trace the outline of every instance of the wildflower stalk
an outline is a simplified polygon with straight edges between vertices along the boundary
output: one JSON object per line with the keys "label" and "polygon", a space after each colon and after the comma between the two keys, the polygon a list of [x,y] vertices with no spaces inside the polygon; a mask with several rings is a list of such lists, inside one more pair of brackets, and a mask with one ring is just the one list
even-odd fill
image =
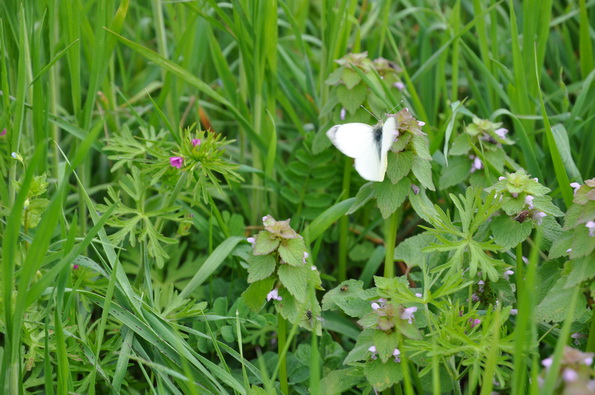
{"label": "wildflower stalk", "polygon": [[287,368],[286,357],[286,353],[283,352],[286,346],[287,326],[287,321],[278,314],[278,323],[277,334],[278,344],[279,366],[279,377],[281,389],[282,393],[286,395],[289,393],[288,388]]}
{"label": "wildflower stalk", "polygon": [[385,252],[384,273],[384,277],[390,278],[395,276],[394,263],[394,252],[396,244],[396,238],[398,225],[400,221],[400,216],[401,210],[397,209],[385,222]]}
{"label": "wildflower stalk", "polygon": [[516,247],[516,263],[517,261],[516,270],[516,279],[517,279],[516,283],[517,301],[519,298],[522,294],[522,291],[524,279],[524,265],[522,253],[522,243],[519,243]]}

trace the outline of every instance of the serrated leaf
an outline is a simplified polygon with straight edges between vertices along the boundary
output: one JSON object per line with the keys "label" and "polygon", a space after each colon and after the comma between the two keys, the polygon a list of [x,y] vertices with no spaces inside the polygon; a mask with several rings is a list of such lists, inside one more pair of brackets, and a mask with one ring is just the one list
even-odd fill
{"label": "serrated leaf", "polygon": [[589,237],[589,230],[583,225],[582,227],[580,224],[573,230],[573,239],[571,247],[570,258],[575,259],[592,253],[595,248],[595,237]]}
{"label": "serrated leaf", "polygon": [[266,301],[266,296],[272,289],[276,280],[275,278],[268,278],[263,280],[257,281],[249,285],[247,289],[242,293],[242,298],[246,304],[252,311],[257,312],[260,310]]}
{"label": "serrated leaf", "polygon": [[570,271],[566,278],[565,288],[573,287],[583,282],[592,280],[595,276],[595,257],[591,255],[576,259],[572,260],[567,263],[570,267]]}
{"label": "serrated leaf", "polygon": [[496,169],[501,174],[504,170],[504,166],[506,162],[506,154],[502,149],[498,149],[494,151],[485,151],[485,159],[491,163]]}
{"label": "serrated leaf", "polygon": [[302,238],[293,239],[285,240],[278,246],[278,251],[283,261],[290,265],[295,266],[304,266],[304,256],[306,251],[306,247],[304,242]]}
{"label": "serrated leaf", "polygon": [[426,160],[419,157],[415,157],[413,161],[412,171],[416,178],[421,183],[424,188],[434,191],[435,189],[432,178],[432,168],[430,162]]}
{"label": "serrated leaf", "polygon": [[521,223],[506,215],[502,215],[492,219],[490,227],[496,243],[505,248],[513,248],[523,241],[530,235],[533,228],[533,223],[528,219]]}
{"label": "serrated leaf", "polygon": [[302,303],[306,301],[308,286],[309,272],[311,269],[302,264],[301,267],[297,267],[288,265],[281,265],[278,270],[279,279],[285,288],[295,297],[298,302]]}
{"label": "serrated leaf", "polygon": [[409,143],[413,135],[411,133],[407,133],[405,134],[397,137],[396,140],[391,147],[391,151],[396,152],[400,152],[404,150]]}
{"label": "serrated leaf", "polygon": [[551,200],[550,196],[536,196],[533,201],[534,208],[546,213],[548,215],[559,217],[565,215]]}
{"label": "serrated leaf", "polygon": [[411,189],[409,192],[409,200],[415,212],[424,220],[429,223],[431,222],[431,218],[435,218],[438,214],[433,204],[429,199],[426,194],[425,189],[421,189],[417,194]]}
{"label": "serrated leaf", "polygon": [[352,317],[362,317],[371,311],[370,303],[366,299],[366,294],[363,288],[363,282],[355,280],[348,280],[343,282],[336,287],[325,294],[322,301],[322,306],[323,310],[334,310],[338,308],[344,311],[348,315]]}
{"label": "serrated leaf", "polygon": [[410,151],[405,151],[394,153],[393,154],[390,150],[387,156],[388,160],[388,164],[386,174],[392,183],[395,184],[403,178],[408,175],[411,170],[412,166],[414,162],[414,154]]}
{"label": "serrated leaf", "polygon": [[366,362],[364,369],[364,373],[369,383],[373,386],[375,390],[379,392],[391,387],[402,380],[403,374],[401,364],[391,360],[384,364],[380,359],[370,361]]}
{"label": "serrated leaf", "polygon": [[346,357],[343,363],[346,365],[356,362],[364,360],[368,360],[371,356],[371,352],[367,350],[373,345],[373,335],[376,330],[372,329],[364,329],[357,338],[355,346],[351,350]]}
{"label": "serrated leaf", "polygon": [[381,361],[385,363],[390,360],[393,356],[393,352],[395,348],[398,348],[398,339],[397,332],[388,333],[380,330],[375,330],[373,338],[373,343],[376,348],[376,352],[378,357]]}
{"label": "serrated leaf", "polygon": [[320,383],[321,387],[321,393],[331,395],[340,394],[350,389],[364,380],[361,370],[356,368],[348,368],[346,369],[340,369],[331,371],[323,377]]}
{"label": "serrated leaf", "polygon": [[572,232],[566,231],[561,234],[558,238],[554,240],[550,249],[548,258],[551,260],[552,259],[558,258],[562,256],[567,254],[567,250],[571,247],[573,239],[572,236]]}
{"label": "serrated leaf", "polygon": [[350,207],[346,213],[348,215],[353,213],[358,210],[370,200],[374,196],[375,192],[374,186],[375,182],[370,182],[363,185],[359,190],[356,195],[355,200],[351,207]]}
{"label": "serrated leaf", "polygon": [[414,135],[411,140],[413,147],[417,155],[421,158],[430,161],[432,160],[432,156],[430,155],[429,148],[429,142],[427,136],[423,135]]}
{"label": "serrated leaf", "polygon": [[467,134],[463,133],[456,136],[449,151],[450,155],[457,156],[465,155],[471,148]]}
{"label": "serrated leaf", "polygon": [[361,81],[361,77],[360,76],[357,72],[352,69],[348,68],[344,68],[343,71],[342,75],[342,79],[345,85],[348,89],[352,89]]}
{"label": "serrated leaf", "polygon": [[428,253],[422,250],[436,240],[435,236],[428,233],[423,233],[415,236],[410,237],[399,243],[399,244],[394,251],[394,259],[397,261],[402,261],[406,263],[408,267],[420,266],[426,263]]}
{"label": "serrated leaf", "polygon": [[349,113],[354,113],[365,101],[367,96],[368,90],[365,84],[359,84],[352,88],[353,89],[349,89],[344,85],[339,85],[337,89],[337,96],[339,101],[345,108]]}
{"label": "serrated leaf", "polygon": [[254,251],[254,255],[264,255],[269,254],[278,248],[280,241],[278,238],[274,238],[272,234],[267,231],[261,231],[256,235],[255,240]]}
{"label": "serrated leaf", "polygon": [[[300,326],[308,330],[312,331],[315,324],[316,328],[316,333],[319,337],[322,333],[321,324],[318,320],[321,311],[318,302],[312,305],[309,297],[305,304],[304,304],[297,301],[292,294],[289,293],[287,289],[281,288],[279,291],[279,295],[283,300],[275,302],[275,308],[283,318],[294,324],[296,323]],[[306,314],[309,310],[310,314]]]}
{"label": "serrated leaf", "polygon": [[404,178],[396,184],[392,184],[388,179],[383,182],[378,182],[373,184],[374,194],[377,200],[377,205],[384,219],[388,218],[391,215],[399,208],[407,196],[410,186],[410,182],[408,178]]}
{"label": "serrated leaf", "polygon": [[252,283],[256,281],[262,280],[270,276],[273,272],[275,268],[276,264],[274,257],[271,255],[252,255],[248,260],[249,267],[248,268],[248,282]]}
{"label": "serrated leaf", "polygon": [[[540,303],[536,306],[535,313],[536,320],[546,322],[560,322],[564,321],[567,315],[568,303],[574,293],[574,289],[565,287],[567,280],[566,276],[564,276],[559,278]],[[583,321],[586,312],[586,300],[584,295],[580,293],[573,320]]]}

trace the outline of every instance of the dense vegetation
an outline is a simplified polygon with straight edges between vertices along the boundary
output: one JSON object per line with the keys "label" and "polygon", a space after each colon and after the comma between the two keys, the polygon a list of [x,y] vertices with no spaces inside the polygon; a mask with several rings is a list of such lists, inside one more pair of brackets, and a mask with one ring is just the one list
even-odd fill
{"label": "dense vegetation", "polygon": [[[418,0],[235,0],[229,1],[7,0],[0,3],[0,234],[2,239],[0,289],[0,384],[2,393],[159,393],[187,394],[354,393],[557,393],[595,393],[593,299],[595,295],[595,60],[593,54],[595,2],[538,0]],[[354,122],[373,124],[390,116],[396,124],[384,181],[366,182],[353,167],[354,161],[334,148],[326,133],[333,125]]]}

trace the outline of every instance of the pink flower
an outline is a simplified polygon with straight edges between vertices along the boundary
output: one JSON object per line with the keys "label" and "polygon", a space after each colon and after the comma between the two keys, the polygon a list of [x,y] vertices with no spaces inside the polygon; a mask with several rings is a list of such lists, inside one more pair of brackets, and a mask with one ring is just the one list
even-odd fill
{"label": "pink flower", "polygon": [[549,369],[551,366],[553,361],[554,360],[550,357],[543,360],[542,361],[542,365],[547,369]]}
{"label": "pink flower", "polygon": [[509,280],[509,276],[515,273],[513,272],[515,271],[513,271],[509,269],[510,270],[506,270],[503,274],[503,277],[507,280]]}
{"label": "pink flower", "polygon": [[5,127],[2,131],[1,133],[0,131],[0,136],[5,136],[7,133],[7,131]]}
{"label": "pink flower", "polygon": [[527,195],[525,198],[525,204],[527,204],[528,208],[529,209],[533,209],[533,203],[534,197],[531,195]]}
{"label": "pink flower", "polygon": [[341,120],[345,120],[346,114],[346,109],[343,107],[340,112],[340,118]]}
{"label": "pink flower", "polygon": [[417,307],[414,306],[414,307],[405,308],[403,312],[401,314],[401,319],[406,320],[408,320],[409,324],[412,324],[414,316],[414,314],[417,310]]}
{"label": "pink flower", "polygon": [[375,360],[377,358],[376,351],[377,351],[375,346],[373,345],[370,347],[369,347],[368,351],[372,353],[371,358]]}
{"label": "pink flower", "polygon": [[393,84],[394,87],[401,91],[405,89],[405,84],[402,82],[398,81]]}
{"label": "pink flower", "polygon": [[479,319],[470,319],[471,324],[471,328],[475,328],[474,327],[479,325],[481,322],[481,320]]}
{"label": "pink flower", "polygon": [[422,298],[424,296],[420,293],[415,293],[415,296],[419,298]]}
{"label": "pink flower", "polygon": [[589,235],[590,237],[594,237],[595,235],[595,221],[588,221],[585,225],[589,230]]}
{"label": "pink flower", "polygon": [[248,242],[252,244],[253,246],[255,243],[256,242],[254,237],[249,237],[245,240]]}
{"label": "pink flower", "polygon": [[578,378],[578,373],[574,370],[570,368],[566,368],[563,372],[562,376],[563,376],[564,381],[568,382],[572,382],[577,380]]}
{"label": "pink flower", "polygon": [[371,308],[376,311],[376,310],[380,309],[380,305],[378,303],[374,302],[371,303]]}
{"label": "pink flower", "polygon": [[395,358],[395,362],[400,362],[401,360],[399,356],[401,353],[399,349],[397,348],[395,348],[392,354]]}
{"label": "pink flower", "polygon": [[472,173],[483,168],[483,164],[481,160],[477,157],[474,157],[473,159],[472,166],[470,172]]}
{"label": "pink flower", "polygon": [[541,225],[544,217],[547,216],[544,212],[538,211],[532,215],[532,218],[535,220],[538,225]]}
{"label": "pink flower", "polygon": [[425,125],[425,122],[421,121],[418,121],[418,125],[421,127]]}
{"label": "pink flower", "polygon": [[179,169],[182,167],[183,163],[183,158],[181,157],[171,157],[170,159],[170,163],[172,167],[175,167]]}
{"label": "pink flower", "polygon": [[508,130],[504,128],[500,128],[495,130],[495,134],[502,138],[506,138],[505,137],[508,132]]}
{"label": "pink flower", "polygon": [[501,176],[497,179],[501,180],[499,181],[506,180],[506,177],[505,176]]}
{"label": "pink flower", "polygon": [[510,314],[516,316],[518,313],[518,309],[511,309],[510,312]]}
{"label": "pink flower", "polygon": [[274,300],[282,301],[280,300],[282,300],[282,296],[281,298],[278,293],[278,289],[275,288],[267,294],[266,299],[267,297],[267,301]]}
{"label": "pink flower", "polygon": [[581,185],[579,183],[575,182],[571,183],[570,185],[574,190],[574,195],[576,195],[577,191],[580,189]]}
{"label": "pink flower", "polygon": [[192,139],[192,143],[193,147],[195,147],[201,144],[201,140],[199,139]]}
{"label": "pink flower", "polygon": [[78,264],[74,264],[73,267],[74,270],[76,270],[80,267],[79,266]]}

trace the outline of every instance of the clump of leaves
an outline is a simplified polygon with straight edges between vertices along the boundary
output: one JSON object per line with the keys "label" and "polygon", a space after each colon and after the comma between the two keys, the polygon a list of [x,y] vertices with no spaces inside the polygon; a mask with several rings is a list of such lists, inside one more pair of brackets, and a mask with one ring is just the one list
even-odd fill
{"label": "clump of leaves", "polygon": [[432,207],[424,192],[420,194],[420,188],[414,183],[419,183],[423,188],[435,190],[432,179],[431,162],[432,158],[429,151],[429,142],[427,136],[421,129],[424,124],[413,117],[407,108],[388,116],[396,119],[395,141],[387,155],[388,161],[386,175],[384,182],[371,182],[364,185],[357,193],[355,202],[349,210],[348,214],[355,212],[371,199],[375,198],[383,218],[387,218],[399,208],[408,195],[412,201],[420,202],[420,204],[413,204],[414,209],[425,219],[428,215],[427,209]]}
{"label": "clump of leaves", "polygon": [[[554,217],[565,215],[560,209],[553,204],[551,197],[547,195],[551,190],[544,186],[535,178],[530,178],[522,168],[514,173],[508,173],[504,176],[500,177],[497,183],[485,190],[489,192],[495,191],[501,200],[501,208],[505,214],[493,218],[490,228],[497,243],[505,248],[512,248],[525,240],[536,226],[541,225],[547,216]],[[546,220],[550,226],[560,229],[555,220],[551,218]]]}
{"label": "clump of leaves", "polygon": [[427,251],[450,252],[450,259],[432,270],[437,271],[448,270],[447,276],[454,275],[463,271],[464,267],[469,269],[469,278],[474,278],[480,271],[483,279],[489,278],[492,282],[497,282],[500,276],[500,272],[504,272],[506,266],[502,260],[496,259],[492,255],[504,249],[490,238],[487,231],[488,221],[491,217],[500,207],[501,203],[494,191],[483,199],[481,191],[470,187],[464,195],[455,196],[451,193],[450,197],[457,209],[460,222],[452,222],[449,211],[445,212],[438,206],[434,206],[438,215],[429,219],[434,228],[426,228],[430,234],[436,237],[437,241],[423,250]]}
{"label": "clump of leaves", "polygon": [[245,302],[252,310],[256,311],[260,310],[265,302],[273,300],[275,308],[284,318],[309,330],[316,328],[316,333],[321,335],[321,326],[315,322],[320,318],[320,305],[311,297],[310,288],[322,289],[320,275],[316,267],[309,264],[308,259],[309,255],[302,237],[295,230],[290,227],[290,220],[276,221],[272,216],[268,215],[263,218],[264,230],[260,232],[253,238],[247,240],[254,245],[248,260],[248,281],[250,285],[242,295]]}
{"label": "clump of leaves", "polygon": [[347,280],[334,289],[325,294],[322,302],[324,310],[342,309],[347,315],[358,318],[358,324],[364,329],[356,339],[356,344],[344,360],[344,365],[361,366],[362,360],[364,373],[369,383],[379,392],[401,381],[403,374],[401,366],[401,350],[404,338],[421,340],[422,336],[415,321],[415,314],[418,308],[415,304],[421,306],[419,298],[415,296],[409,288],[405,277],[393,278],[374,277],[376,288],[364,290],[361,281]]}
{"label": "clump of leaves", "polygon": [[131,172],[119,182],[120,186],[135,204],[133,208],[122,201],[119,191],[110,186],[107,191],[108,195],[105,199],[106,205],[97,205],[99,212],[106,212],[112,205],[116,207],[107,223],[111,226],[120,229],[110,236],[110,240],[118,245],[127,239],[133,248],[138,240],[146,244],[147,251],[150,257],[154,258],[159,268],[163,268],[165,260],[168,256],[162,244],[176,244],[178,240],[162,235],[160,221],[167,220],[178,222],[185,220],[179,206],[167,205],[156,209],[154,206],[155,202],[149,199],[147,195],[150,185],[148,178],[136,167],[132,167]]}
{"label": "clump of leaves", "polygon": [[[503,123],[494,123],[488,120],[473,117],[472,123],[466,126],[464,132],[458,135],[453,141],[448,154],[453,157],[449,159],[449,165],[443,167],[440,179],[440,188],[444,189],[465,181],[472,174],[476,177],[483,177],[479,171],[485,167],[484,161],[488,161],[498,173],[503,173],[505,164],[509,158],[503,149],[504,145],[512,145],[513,141],[507,137],[508,130],[501,127]],[[479,180],[471,178],[471,184],[478,184]]]}
{"label": "clump of leaves", "polygon": [[573,183],[575,190],[574,204],[570,206],[566,214],[563,228],[564,232],[554,242],[550,250],[550,259],[568,255],[569,260],[565,270],[568,274],[568,279],[565,287],[572,287],[582,283],[589,285],[590,292],[595,295],[595,284],[590,280],[595,277],[595,243],[595,177],[581,185]]}

